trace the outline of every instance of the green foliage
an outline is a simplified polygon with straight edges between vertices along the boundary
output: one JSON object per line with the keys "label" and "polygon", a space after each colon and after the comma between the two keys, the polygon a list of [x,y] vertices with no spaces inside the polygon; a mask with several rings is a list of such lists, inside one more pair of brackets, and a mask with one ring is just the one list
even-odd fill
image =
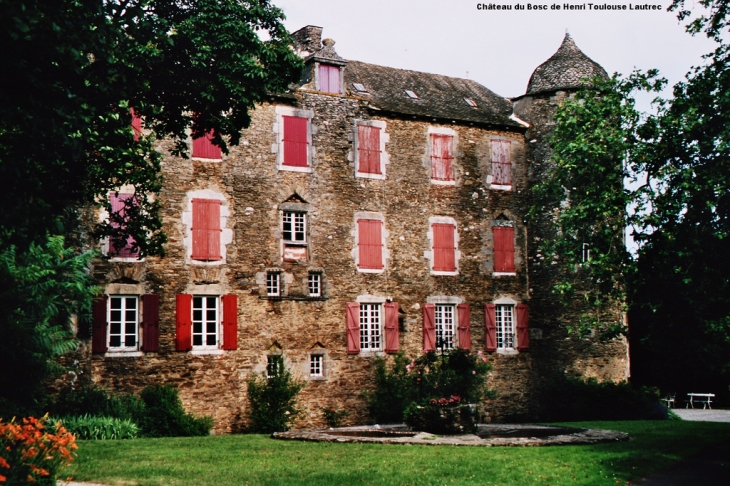
{"label": "green foliage", "polygon": [[10,417],[39,411],[45,396],[42,383],[61,369],[53,359],[75,348],[78,344],[71,329],[71,316],[90,313],[91,301],[97,290],[91,285],[88,269],[92,253],[76,255],[74,250],[65,248],[63,236],[49,237],[44,245],[32,244],[23,252],[12,246],[0,252],[0,306],[3,310],[0,320],[0,342],[4,343],[0,358],[0,416]]}
{"label": "green foliage", "polygon": [[252,373],[246,380],[248,389],[247,393],[248,407],[246,414],[250,422],[248,431],[256,433],[270,433],[289,430],[290,426],[300,413],[296,403],[296,399],[298,394],[305,385],[293,378],[290,371],[282,364],[276,367],[275,374],[269,376],[265,373],[258,374]]}
{"label": "green foliage", "polygon": [[86,416],[97,417],[107,417],[131,421],[136,423],[140,422],[145,412],[145,403],[137,396],[130,394],[124,394],[110,395],[106,390],[94,385],[84,387],[63,389],[49,407],[49,411],[52,415],[60,417],[82,417]]}
{"label": "green foliage", "polygon": [[413,430],[430,432],[436,434],[451,434],[472,433],[476,431],[476,406],[463,404],[458,396],[453,396],[449,398],[431,399],[427,404],[419,405],[414,402],[407,407],[403,416],[404,422]]}
{"label": "green foliage", "polygon": [[74,434],[78,440],[116,440],[137,438],[140,433],[139,427],[135,423],[128,419],[121,419],[113,417],[99,416],[93,416],[87,414],[80,416],[64,417],[60,419],[51,419],[52,422],[60,421],[63,426],[70,432]]}
{"label": "green foliage", "polygon": [[144,403],[144,414],[138,421],[143,434],[148,437],[200,436],[208,435],[213,425],[213,417],[196,417],[191,414],[186,413],[178,396],[177,390],[171,385],[158,385],[146,387],[141,393],[141,398]]}
{"label": "green foliage", "polygon": [[335,428],[341,426],[343,421],[349,414],[348,410],[342,409],[335,409],[335,407],[323,407],[322,410],[323,415],[328,427]]}
{"label": "green foliage", "polygon": [[481,353],[475,354],[457,348],[440,354],[431,351],[411,361],[403,353],[396,354],[390,368],[384,359],[380,358],[375,362],[374,369],[375,390],[366,393],[369,412],[372,419],[379,423],[399,423],[403,421],[405,411],[413,402],[418,406],[428,405],[430,401],[457,396],[462,403],[477,403],[483,398],[494,394],[486,386],[486,376],[491,368]]}
{"label": "green foliage", "polygon": [[627,382],[615,383],[611,381],[599,382],[594,378],[585,380],[560,374],[542,379],[537,391],[537,396],[540,410],[535,420],[551,422],[558,421],[615,420],[661,420],[667,418],[667,409],[659,402],[659,389],[644,387],[637,387]]}

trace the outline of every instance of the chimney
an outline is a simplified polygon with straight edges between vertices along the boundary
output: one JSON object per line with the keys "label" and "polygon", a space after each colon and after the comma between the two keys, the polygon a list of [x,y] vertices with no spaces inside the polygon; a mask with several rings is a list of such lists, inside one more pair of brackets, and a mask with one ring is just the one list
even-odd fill
{"label": "chimney", "polygon": [[322,49],[321,37],[323,28],[316,26],[308,25],[293,33],[292,36],[295,40],[297,44],[297,49],[303,57],[310,55]]}

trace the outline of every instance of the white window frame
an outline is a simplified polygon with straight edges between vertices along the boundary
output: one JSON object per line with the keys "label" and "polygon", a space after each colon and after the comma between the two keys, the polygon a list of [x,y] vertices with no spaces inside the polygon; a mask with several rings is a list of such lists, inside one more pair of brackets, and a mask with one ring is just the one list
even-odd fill
{"label": "white window frame", "polygon": [[[455,276],[459,274],[461,253],[459,249],[459,242],[460,240],[458,226],[456,220],[450,217],[435,216],[429,218],[429,228],[427,232],[427,236],[429,243],[429,250],[424,253],[424,257],[429,260],[429,269],[431,275],[444,276]],[[434,270],[435,256],[434,246],[435,242],[433,227],[434,224],[446,224],[454,226],[455,267],[455,271],[448,271]]]}
{"label": "white window frame", "polygon": [[[377,120],[354,120],[353,149],[351,160],[353,160],[355,165],[355,177],[379,180],[386,180],[386,166],[390,161],[390,157],[386,150],[386,144],[390,142],[390,136],[386,131],[386,122]],[[359,133],[358,126],[366,126],[378,128],[380,131],[379,141],[380,147],[380,174],[376,174],[360,171],[359,142]]]}
{"label": "white window frame", "polygon": [[[313,136],[316,132],[316,128],[312,123],[312,119],[314,115],[313,110],[305,110],[287,106],[279,105],[275,107],[276,121],[273,127],[273,131],[276,135],[276,143],[272,145],[271,151],[277,154],[277,169],[283,171],[287,171],[309,173],[313,173],[313,168],[314,150],[312,142]],[[307,163],[307,167],[301,167],[284,165],[284,116],[298,117],[307,119],[307,140],[308,144]]]}
{"label": "white window frame", "polygon": [[282,294],[282,283],[281,272],[275,271],[266,271],[266,291],[268,297],[280,297]]}
{"label": "white window frame", "polygon": [[[276,376],[285,369],[285,364],[283,355],[279,354],[267,354],[266,375],[267,378],[272,378]],[[273,366],[277,367],[276,374],[271,374]]]}
{"label": "white window frame", "polygon": [[[222,318],[221,300],[219,295],[208,295],[203,294],[199,295],[193,295],[192,304],[192,314],[191,319],[192,323],[191,334],[191,343],[193,351],[219,350],[221,343],[221,316]],[[209,332],[207,324],[214,323],[215,332]],[[212,345],[207,343],[209,336],[214,336],[215,344]],[[210,310],[214,310],[215,314],[214,318],[210,319],[207,314]],[[201,319],[195,319],[196,310],[201,311]],[[202,344],[195,345],[196,336],[200,336]],[[209,301],[215,302],[215,307],[212,309],[208,307]],[[196,307],[196,302],[199,298],[203,305],[200,307]],[[200,323],[200,332],[196,332],[196,322]]]}
{"label": "white window frame", "polygon": [[497,348],[499,350],[511,351],[516,349],[516,320],[515,303],[495,303],[495,320]]}
{"label": "white window frame", "polygon": [[[429,126],[427,133],[427,146],[428,144],[427,155],[430,184],[437,185],[452,186],[456,185],[456,180],[457,176],[456,165],[457,156],[456,152],[457,142],[457,135],[455,130],[447,127],[437,127]],[[433,161],[432,152],[433,148],[432,135],[452,136],[452,180],[441,180],[432,178],[433,174],[432,161]]]}
{"label": "white window frame", "polygon": [[[308,229],[307,212],[298,211],[282,210],[281,223],[282,239],[285,243],[299,245],[306,245],[308,240],[307,235]],[[286,232],[285,227],[288,218],[291,225],[290,235],[292,238],[288,239],[284,236]],[[296,228],[298,224],[301,224],[302,230],[302,238],[298,240]],[[300,218],[300,222],[296,220]]]}
{"label": "white window frame", "polygon": [[[139,295],[109,295],[107,306],[107,320],[108,324],[107,335],[107,341],[108,352],[132,352],[140,350],[140,302]],[[128,321],[125,319],[125,315],[128,310],[126,307],[127,299],[133,299],[135,304],[134,331],[134,346],[129,346],[125,345],[125,337],[133,334],[125,332],[125,325]],[[113,334],[120,336],[120,346],[111,346],[113,321],[119,322],[120,326],[120,332]],[[119,320],[112,319],[112,313],[116,310],[111,307],[114,300],[120,300],[122,304],[119,310],[121,315]]]}
{"label": "white window frame", "polygon": [[365,353],[382,351],[384,338],[383,329],[384,313],[384,304],[377,302],[360,302],[358,315],[360,332],[360,350]]}
{"label": "white window frame", "polygon": [[310,272],[308,275],[307,281],[308,297],[322,297],[322,274],[319,272]]}
{"label": "white window frame", "polygon": [[310,378],[319,379],[324,378],[324,354],[315,354],[313,353],[309,355],[309,374]]}
{"label": "white window frame", "polygon": [[439,339],[445,339],[443,349],[448,350],[455,349],[458,345],[457,341],[458,337],[457,328],[458,330],[458,317],[457,306],[453,304],[436,303],[434,306],[434,318],[436,345],[436,349],[441,349]]}

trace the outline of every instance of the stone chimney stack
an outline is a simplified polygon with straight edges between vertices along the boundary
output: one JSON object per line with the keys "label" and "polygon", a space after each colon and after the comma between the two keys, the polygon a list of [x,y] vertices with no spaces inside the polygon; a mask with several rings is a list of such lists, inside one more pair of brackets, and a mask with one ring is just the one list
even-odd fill
{"label": "stone chimney stack", "polygon": [[322,49],[322,35],[323,27],[308,25],[291,34],[297,43],[297,49],[302,57],[306,57]]}

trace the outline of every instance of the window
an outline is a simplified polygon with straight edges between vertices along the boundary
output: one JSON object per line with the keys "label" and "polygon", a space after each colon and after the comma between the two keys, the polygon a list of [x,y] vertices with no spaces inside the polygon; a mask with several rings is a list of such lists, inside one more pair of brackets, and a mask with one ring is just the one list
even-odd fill
{"label": "window", "polygon": [[432,223],[433,241],[433,260],[432,270],[439,272],[454,272],[457,270],[456,263],[456,251],[455,236],[456,228],[454,224]]}
{"label": "window", "polygon": [[367,92],[367,90],[362,83],[353,83],[353,87],[354,87],[356,91],[361,92]]}
{"label": "window", "polygon": [[310,357],[310,377],[323,377],[323,355],[312,354]]}
{"label": "window", "polygon": [[431,141],[431,179],[437,181],[454,181],[452,161],[453,163],[453,136],[433,133],[430,135]]}
{"label": "window", "polygon": [[497,349],[513,349],[515,342],[514,311],[514,305],[495,305],[495,312]]}
{"label": "window", "polygon": [[405,92],[409,98],[413,99],[417,99],[419,98],[417,94],[414,91],[410,90],[405,90]]}
{"label": "window", "polygon": [[193,349],[198,348],[217,348],[219,340],[219,298],[216,296],[193,296],[192,317],[192,341]]}
{"label": "window", "polygon": [[334,94],[341,94],[340,83],[340,70],[339,66],[319,64],[318,75],[319,91]]}
{"label": "window", "polygon": [[383,270],[383,249],[382,230],[383,222],[379,220],[357,219],[358,253],[358,270]]}
{"label": "window", "polygon": [[281,285],[280,283],[281,279],[281,274],[278,272],[267,272],[266,279],[266,284],[267,296],[281,296]]}
{"label": "window", "polygon": [[322,275],[319,273],[309,273],[308,278],[308,295],[311,297],[322,297]]}
{"label": "window", "polygon": [[221,201],[213,199],[192,199],[192,206],[193,218],[192,225],[192,260],[211,261],[221,260],[221,221],[220,219]]}
{"label": "window", "polygon": [[130,110],[132,117],[131,127],[133,132],[134,140],[139,141],[142,135],[142,120],[141,118],[134,108],[130,108]]}
{"label": "window", "polygon": [[494,242],[494,273],[515,273],[515,268],[514,253],[515,255],[514,240],[514,228],[506,226],[493,226]]}
{"label": "window", "polygon": [[455,331],[456,327],[455,322],[455,314],[453,305],[435,304],[434,315],[436,346],[437,349],[453,349],[455,345]]}
{"label": "window", "polygon": [[309,147],[308,134],[308,119],[303,117],[293,116],[283,116],[283,166],[294,167],[309,167],[308,158]]}
{"label": "window", "polygon": [[474,108],[478,107],[477,103],[472,99],[468,98],[464,98],[464,100],[470,107],[474,107]]}
{"label": "window", "polygon": [[203,136],[193,139],[192,146],[192,157],[198,159],[221,160],[221,148],[212,143],[213,135],[210,131]]}
{"label": "window", "polygon": [[267,358],[267,366],[266,370],[267,374],[267,378],[273,378],[280,375],[280,373],[284,371],[284,363],[283,356],[279,355],[268,355]]}
{"label": "window", "polygon": [[296,212],[284,211],[283,214],[282,219],[283,239],[288,242],[299,243],[306,243],[306,214]]}
{"label": "window", "polygon": [[382,305],[380,304],[364,303],[360,305],[359,325],[360,323],[360,350],[378,351],[382,349],[381,338],[382,330],[381,313]]}
{"label": "window", "polygon": [[497,185],[508,186],[512,184],[511,173],[510,140],[491,140],[492,158],[492,185]]}
{"label": "window", "polygon": [[365,174],[382,174],[381,161],[381,131],[380,127],[363,125],[357,124],[357,172]]}
{"label": "window", "polygon": [[108,300],[109,304],[109,311],[108,320],[109,326],[108,349],[113,351],[136,350],[138,343],[139,313],[137,296],[110,296]]}
{"label": "window", "polygon": [[[134,194],[128,194],[111,192],[109,196],[112,214],[110,218],[110,226],[113,228],[124,229],[127,221],[126,210],[127,207],[133,207],[137,205],[137,201]],[[134,248],[135,240],[130,236],[125,239],[110,238],[109,245],[108,256],[116,258],[137,258],[139,255],[139,248]]]}

